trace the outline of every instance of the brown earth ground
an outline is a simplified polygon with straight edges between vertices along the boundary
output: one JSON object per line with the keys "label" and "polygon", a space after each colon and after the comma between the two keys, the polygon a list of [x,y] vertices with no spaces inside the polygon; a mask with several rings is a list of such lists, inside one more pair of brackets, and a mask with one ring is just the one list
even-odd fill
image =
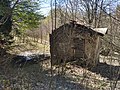
{"label": "brown earth ground", "polygon": [[[9,63],[7,62],[7,65],[4,64],[5,62],[0,66],[0,90],[120,90],[120,77],[117,72],[120,68],[120,66],[110,65],[106,63],[99,63],[97,66],[90,70],[85,69],[78,65],[76,65],[73,61],[72,65],[71,63],[68,63],[63,69],[61,65],[58,69],[58,66],[54,66],[52,70],[53,75],[52,73],[51,75],[51,69],[50,60],[45,60],[47,61],[43,61],[36,64],[26,64],[22,67],[14,67]],[[8,54],[8,57],[7,55],[2,58],[6,59],[6,61],[10,60],[12,56],[13,55]]]}
{"label": "brown earth ground", "polygon": [[[62,66],[54,66],[53,65],[52,70],[51,69],[50,58],[49,60],[41,61],[35,64],[29,63],[24,64],[24,66],[20,67],[15,67],[10,63],[12,59],[15,55],[21,51],[23,52],[25,51],[36,50],[41,50],[42,52],[47,53],[49,50],[48,46],[42,46],[42,49],[39,49],[41,48],[41,45],[37,45],[40,47],[40,48],[36,48],[33,47],[30,49],[29,48],[23,49],[26,45],[23,44],[16,47],[12,47],[15,49],[10,50],[8,53],[2,53],[4,54],[0,56],[0,90],[120,90],[120,74],[118,73],[120,70],[120,64],[118,61],[111,59],[109,58],[111,57],[105,57],[101,56],[100,59],[100,63],[95,67],[94,67],[90,70],[86,69],[88,68],[83,68],[78,64],[76,64],[76,62],[69,63],[68,62],[66,66],[60,65]],[[14,54],[10,52],[11,51],[13,52],[15,50]],[[45,50],[43,49],[48,48]],[[35,45],[34,43],[33,46]]]}

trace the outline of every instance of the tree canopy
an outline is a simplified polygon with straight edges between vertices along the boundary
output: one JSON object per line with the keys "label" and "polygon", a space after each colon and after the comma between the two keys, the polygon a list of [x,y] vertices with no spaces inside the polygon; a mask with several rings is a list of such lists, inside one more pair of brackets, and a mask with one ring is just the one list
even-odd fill
{"label": "tree canopy", "polygon": [[0,0],[0,42],[1,42],[0,44],[4,44],[8,42],[9,39],[13,39],[11,38],[8,39],[7,37],[11,37],[10,33],[11,31],[15,31],[17,35],[18,34],[21,34],[23,31],[28,30],[35,28],[37,28],[40,23],[40,19],[44,18],[44,16],[40,14],[38,13],[40,12],[38,12],[40,8],[39,6],[40,1],[38,0],[32,1],[34,0]]}

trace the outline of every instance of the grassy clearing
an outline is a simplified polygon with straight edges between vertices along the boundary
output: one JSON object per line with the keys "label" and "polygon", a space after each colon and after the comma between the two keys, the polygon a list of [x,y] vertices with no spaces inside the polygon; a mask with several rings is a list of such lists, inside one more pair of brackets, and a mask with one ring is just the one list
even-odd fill
{"label": "grassy clearing", "polygon": [[28,51],[39,51],[41,53],[49,53],[49,43],[44,43],[46,42],[42,43],[39,42],[40,40],[37,42],[31,39],[26,40],[24,43],[20,41],[20,40],[18,37],[17,39],[10,47],[8,51],[12,54],[17,54],[21,52]]}

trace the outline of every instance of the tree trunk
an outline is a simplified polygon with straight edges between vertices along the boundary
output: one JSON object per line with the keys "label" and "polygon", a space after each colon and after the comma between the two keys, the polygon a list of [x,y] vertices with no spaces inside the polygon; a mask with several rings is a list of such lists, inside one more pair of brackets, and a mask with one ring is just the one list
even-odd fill
{"label": "tree trunk", "polygon": [[11,11],[12,13],[12,9],[10,5],[10,1],[8,0],[3,0],[5,1],[0,1],[1,8],[0,11],[1,12],[0,15],[0,24],[1,22],[0,27],[0,47],[2,45],[3,46],[7,44],[10,44],[12,42],[8,41],[12,39],[12,35],[11,37],[10,33],[12,29],[12,19],[11,21],[12,16]]}

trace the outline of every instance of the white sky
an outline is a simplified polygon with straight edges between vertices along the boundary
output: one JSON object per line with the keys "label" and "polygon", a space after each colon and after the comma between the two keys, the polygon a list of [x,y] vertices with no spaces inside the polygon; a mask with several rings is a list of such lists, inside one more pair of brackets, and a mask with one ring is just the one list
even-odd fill
{"label": "white sky", "polygon": [[[50,1],[52,0],[41,0],[43,1],[41,5],[41,10],[40,10],[43,15],[47,16],[49,13],[51,9],[50,5]],[[118,3],[119,4],[120,4],[120,0],[106,0],[104,1],[108,2],[113,6],[111,7],[116,7]],[[53,1],[54,1],[55,0],[53,0]],[[110,3],[110,2],[111,2],[112,3]],[[114,2],[114,3],[113,4],[113,2]],[[116,3],[115,4],[115,2],[116,2]]]}
{"label": "white sky", "polygon": [[41,6],[41,10],[40,10],[43,15],[47,16],[51,9],[50,6],[50,0],[44,0],[46,1],[42,2]]}

